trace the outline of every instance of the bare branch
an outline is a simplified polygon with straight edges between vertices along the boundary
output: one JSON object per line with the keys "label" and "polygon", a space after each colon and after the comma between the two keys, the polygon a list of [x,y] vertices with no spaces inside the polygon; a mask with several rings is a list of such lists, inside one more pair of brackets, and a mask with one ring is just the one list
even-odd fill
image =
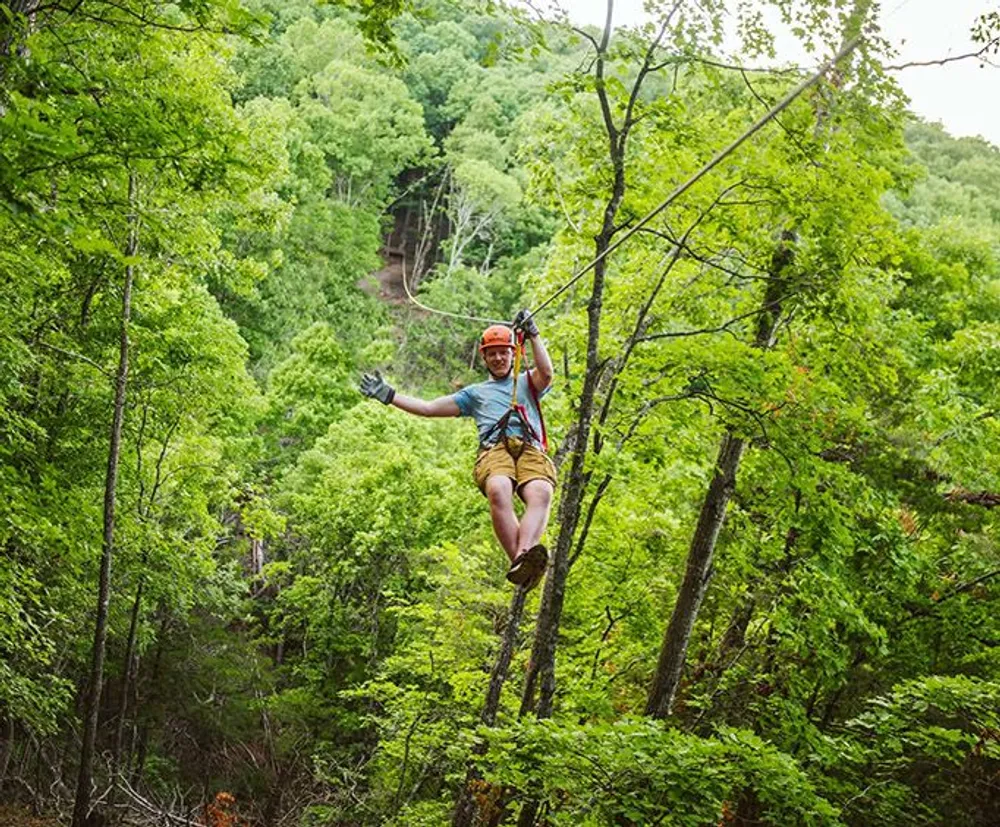
{"label": "bare branch", "polygon": [[792,74],[800,75],[813,70],[808,67],[796,66],[778,67],[753,67],[726,63],[692,55],[675,56],[676,55],[650,67],[650,72],[656,72],[668,66],[678,67],[687,64],[699,64],[724,70],[744,72],[757,74],[788,75]]}
{"label": "bare branch", "polygon": [[605,605],[605,615],[607,619],[607,624],[602,633],[600,642],[595,650],[591,670],[591,682],[595,681],[597,677],[597,671],[599,660],[603,647],[617,623],[633,614],[633,610],[630,608],[620,615],[616,616],[612,615],[610,605]]}
{"label": "bare branch", "polygon": [[201,822],[191,820],[162,809],[141,796],[129,783],[125,777],[119,777],[118,782],[119,786],[137,808],[149,815],[170,823],[181,825],[185,827],[202,827]]}
{"label": "bare branch", "polygon": [[956,586],[943,595],[936,599],[932,598],[930,606],[919,606],[910,609],[910,616],[905,620],[911,620],[921,617],[930,617],[934,616],[939,606],[943,603],[969,591],[976,586],[1000,575],[1000,569],[994,569]]}
{"label": "bare branch", "polygon": [[681,5],[682,0],[676,0],[672,9],[663,19],[659,30],[654,40],[650,42],[630,94],[623,121],[623,139],[634,123],[632,116],[633,110],[645,78],[650,71],[653,56],[660,43],[673,16]]}
{"label": "bare branch", "polygon": [[575,234],[579,234],[581,231],[580,226],[574,221],[570,215],[561,191],[559,184],[558,175],[556,174],[553,180],[553,187],[557,196],[564,216],[568,224]]}
{"label": "bare branch", "polygon": [[[621,437],[616,446],[619,451],[625,443],[632,438],[648,412],[661,404],[674,401],[678,401],[695,398],[695,395],[691,393],[682,393],[680,394],[661,396],[645,402],[640,408],[633,420],[627,432]],[[708,402],[710,409],[712,405]]]}
{"label": "bare branch", "polygon": [[978,505],[986,508],[992,508],[1000,506],[1000,493],[986,491],[976,492],[967,491],[962,489],[955,489],[947,494],[946,497],[949,501]]}
{"label": "bare branch", "polygon": [[147,514],[151,513],[153,503],[155,502],[161,485],[165,478],[163,474],[163,466],[171,440],[181,421],[181,417],[179,416],[171,423],[163,440],[161,449],[156,462],[153,486],[150,493]]}
{"label": "bare branch", "polygon": [[580,28],[573,26],[571,30],[583,37],[591,43],[596,51],[600,52],[600,47],[596,39],[591,34]]}
{"label": "bare branch", "polygon": [[595,71],[596,90],[606,130],[608,134],[612,161],[617,168],[617,157],[620,153],[619,142],[619,134],[612,115],[608,98],[604,75],[606,51],[609,43],[612,23],[613,0],[607,0],[607,10],[606,21],[601,40],[597,52]]}
{"label": "bare branch", "polygon": [[941,66],[954,62],[970,59],[980,59],[984,63],[993,66],[997,65],[986,59],[985,55],[1000,46],[1000,36],[989,41],[977,51],[935,60],[921,61],[915,61],[892,65],[886,65],[882,68],[887,71],[900,71],[908,68],[917,67]]}
{"label": "bare branch", "polygon": [[723,332],[736,336],[730,328],[742,321],[759,316],[775,307],[777,303],[773,303],[769,306],[762,306],[732,318],[725,322],[716,326],[697,329],[665,332],[646,335],[639,338],[637,342],[644,342],[674,338],[681,338]]}
{"label": "bare branch", "polygon": [[[711,251],[707,254],[698,252],[686,242],[682,242],[669,230],[661,230],[645,227],[639,231],[661,238],[673,244],[680,244],[689,258],[725,274],[734,280],[750,281],[755,280],[767,280],[769,277],[764,269],[748,262],[734,250],[730,249]],[[713,257],[728,258],[734,258],[740,264],[747,268],[756,270],[759,275],[751,275],[728,268],[718,263]]]}
{"label": "bare branch", "polygon": [[47,349],[65,356],[85,363],[97,370],[103,375],[108,378],[112,378],[112,373],[95,361],[84,355],[76,352],[67,350],[51,344],[44,341],[38,340],[37,344]]}
{"label": "bare branch", "polygon": [[575,550],[569,559],[568,568],[571,569],[583,550],[595,512],[613,478],[612,474],[607,473],[600,483],[589,505],[588,509],[581,532],[577,541]]}
{"label": "bare branch", "polygon": [[[788,137],[793,144],[800,152],[803,158],[809,163],[816,168],[823,168],[821,163],[815,160],[802,144],[799,138],[784,124],[780,118],[775,117],[774,121]],[[764,100],[751,83],[746,71],[741,69],[741,75],[747,88],[758,102],[765,107],[770,107],[772,104]]]}

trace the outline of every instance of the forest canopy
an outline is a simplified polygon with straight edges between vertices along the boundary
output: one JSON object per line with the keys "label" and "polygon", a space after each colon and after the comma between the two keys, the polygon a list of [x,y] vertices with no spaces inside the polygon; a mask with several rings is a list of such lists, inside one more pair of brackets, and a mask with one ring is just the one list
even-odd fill
{"label": "forest canopy", "polygon": [[[311,0],[18,0],[0,5],[0,655],[0,818],[15,823],[264,825],[995,825],[1000,801],[1000,149],[981,138],[957,138],[908,112],[870,1],[778,0],[655,3],[650,26],[601,30],[538,14],[532,5],[450,0],[315,2]],[[556,370],[543,407],[559,482],[546,536],[551,563],[539,589],[511,588],[486,501],[471,481],[478,439],[470,422],[412,417],[360,394],[361,373],[377,370],[402,393],[432,400],[486,377],[477,346],[485,320],[507,320],[531,308]],[[812,68],[779,64],[766,21],[778,15],[817,60]],[[1000,17],[967,21],[987,54],[996,52]]]}

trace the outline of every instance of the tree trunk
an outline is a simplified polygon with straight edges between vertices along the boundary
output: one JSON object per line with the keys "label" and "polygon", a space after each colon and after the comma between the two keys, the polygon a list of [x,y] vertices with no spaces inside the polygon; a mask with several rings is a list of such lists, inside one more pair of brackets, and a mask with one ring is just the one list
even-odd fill
{"label": "tree trunk", "polygon": [[[118,365],[105,487],[102,552],[91,669],[85,704],[84,724],[77,787],[71,827],[84,827],[89,816],[91,790],[93,783],[93,762],[97,733],[99,705],[102,687],[110,593],[110,579],[113,548],[118,471],[129,362],[129,325],[134,266],[131,262],[126,267],[122,299],[122,314]],[[138,217],[136,211],[137,189],[136,175],[132,171],[129,178],[129,231],[125,254],[131,259],[138,250]]]}
{"label": "tree trunk", "polygon": [[[713,477],[703,501],[698,521],[689,549],[684,577],[673,612],[664,637],[653,682],[647,701],[645,713],[655,718],[664,718],[670,713],[681,677],[691,633],[699,612],[712,571],[712,562],[716,544],[735,485],[737,471],[745,449],[745,441],[728,429],[721,440]],[[769,282],[761,305],[754,345],[765,350],[773,347],[788,286],[783,274],[793,261],[794,232],[785,231],[771,261]]]}
{"label": "tree trunk", "polygon": [[[585,377],[578,404],[578,416],[575,425],[576,441],[571,456],[568,477],[563,485],[558,514],[559,532],[539,611],[529,670],[523,691],[520,712],[522,716],[534,710],[537,717],[544,718],[551,716],[555,691],[555,655],[569,565],[569,557],[580,518],[583,500],[590,474],[583,469],[589,446],[597,390],[601,375],[599,355],[600,327],[606,271],[606,254],[615,231],[615,222],[626,188],[623,145],[616,136],[612,136],[611,160],[614,171],[612,194],[606,206],[600,232],[595,238],[595,258],[600,259],[594,268],[591,295],[587,306],[588,320],[588,339]],[[540,687],[537,708],[534,699],[536,684]]]}
{"label": "tree trunk", "polygon": [[[620,129],[614,124],[605,86],[604,72],[606,51],[610,40],[613,3],[608,1],[606,21],[595,65],[596,88],[608,141],[609,159],[613,175],[610,195],[606,204],[599,233],[595,237],[595,262],[590,297],[587,305],[588,327],[586,370],[579,400],[577,420],[573,425],[575,440],[570,457],[570,468],[562,488],[558,513],[559,531],[539,610],[528,672],[523,688],[519,716],[533,712],[539,719],[552,717],[555,692],[555,660],[571,552],[582,511],[582,506],[590,476],[584,467],[590,444],[596,397],[602,374],[602,367],[599,355],[600,329],[607,264],[606,257],[616,230],[616,219],[626,191],[625,149],[631,123],[627,115]],[[539,807],[538,798],[528,798],[522,805],[518,819],[518,827],[531,827],[535,822]],[[652,53],[651,49],[635,83],[633,94],[637,94]],[[536,686],[539,692],[537,706],[535,702]]]}
{"label": "tree trunk", "polygon": [[0,713],[0,793],[2,789],[13,748],[14,734],[14,727],[13,718],[7,713]]}
{"label": "tree trunk", "polygon": [[[40,0],[14,0],[5,4],[8,8],[8,14],[4,16],[3,24],[0,28],[0,57],[9,57],[15,46],[19,50],[25,35],[30,34],[34,28],[36,12],[40,4]],[[0,73],[4,73],[4,65],[0,61]],[[23,24],[18,18],[23,17]],[[23,30],[18,29],[23,25]],[[2,80],[4,74],[0,74]]]}
{"label": "tree trunk", "polygon": [[[732,444],[736,440],[728,430],[722,441],[715,475],[704,500],[698,524],[690,546],[685,576],[675,609],[665,635],[653,684],[647,700],[646,714],[661,719],[670,713],[682,672],[689,638],[711,573],[711,565],[715,544],[735,482],[735,476],[742,453],[742,444],[737,454]],[[794,258],[795,231],[785,230],[772,260],[768,285],[762,304],[754,345],[761,349],[773,348],[787,287],[783,274]],[[845,23],[840,51],[847,49],[849,42],[859,35],[872,5],[872,0],[855,0]],[[818,102],[816,108],[816,135],[824,128],[828,120],[828,114]],[[843,75],[838,73],[831,84],[836,88],[840,87]]]}
{"label": "tree trunk", "polygon": [[[141,720],[135,752],[135,759],[132,766],[131,781],[133,786],[137,785],[141,779],[147,754],[150,731],[151,727],[150,698],[145,698],[143,703],[139,703],[139,693],[137,687],[137,699],[136,710],[142,710],[141,715],[137,713],[137,720]],[[152,668],[146,685],[154,688],[158,686],[160,675],[169,623],[169,615],[161,604],[160,608],[161,618],[159,631],[156,638],[157,642]]]}
{"label": "tree trunk", "polygon": [[[129,696],[135,675],[135,656],[138,621],[141,610],[142,598],[144,587],[145,575],[141,573],[132,607],[129,632],[125,656],[120,698],[112,757],[112,771],[117,787],[117,779],[123,749],[124,735]],[[142,564],[144,567],[149,555],[143,553]]]}
{"label": "tree trunk", "polygon": [[646,705],[646,714],[659,718],[665,717],[670,711],[683,668],[689,639],[711,575],[711,565],[717,538],[723,523],[727,506],[735,486],[736,474],[746,443],[728,430],[722,439],[713,477],[703,502],[697,525],[689,549],[685,574],[661,650],[652,688]]}
{"label": "tree trunk", "polygon": [[[485,703],[480,717],[481,723],[487,726],[494,726],[502,689],[506,680],[516,641],[527,592],[524,588],[518,588],[514,592],[497,660],[493,668]],[[471,763],[468,768],[465,782],[453,813],[452,827],[473,827],[477,810],[476,801],[474,795],[477,782],[481,780],[481,775]],[[478,742],[473,748],[473,755],[483,755],[486,751],[486,743]]]}
{"label": "tree trunk", "polygon": [[[606,268],[602,260],[594,269],[594,282],[588,310],[589,328],[587,370],[579,402],[579,412],[576,424],[577,442],[570,460],[569,474],[563,486],[558,515],[559,530],[550,569],[546,580],[538,616],[529,670],[522,696],[520,714],[524,715],[534,710],[537,717],[543,718],[551,716],[555,691],[555,655],[569,565],[570,553],[581,513],[589,475],[584,468],[590,437],[596,391],[600,376],[598,349],[603,291]],[[597,237],[595,247],[598,255],[603,254],[609,246],[611,227],[620,199],[620,195],[606,215],[604,231]],[[536,708],[534,697],[537,683],[540,692]],[[620,183],[622,192],[625,184],[623,177]]]}

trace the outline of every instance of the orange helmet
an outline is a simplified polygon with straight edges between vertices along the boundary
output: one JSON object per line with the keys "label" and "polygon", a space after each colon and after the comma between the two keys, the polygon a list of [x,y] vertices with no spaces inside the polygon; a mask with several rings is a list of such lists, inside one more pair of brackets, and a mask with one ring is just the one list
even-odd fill
{"label": "orange helmet", "polygon": [[479,352],[484,352],[486,348],[497,346],[515,348],[515,335],[513,330],[505,325],[498,324],[489,326],[483,333],[480,340]]}

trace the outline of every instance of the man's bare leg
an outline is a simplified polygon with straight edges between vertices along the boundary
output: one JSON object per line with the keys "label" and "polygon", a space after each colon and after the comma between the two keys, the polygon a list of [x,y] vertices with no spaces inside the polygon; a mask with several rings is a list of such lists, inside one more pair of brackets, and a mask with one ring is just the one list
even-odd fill
{"label": "man's bare leg", "polygon": [[520,494],[525,504],[525,509],[520,521],[519,531],[515,543],[518,550],[529,549],[538,543],[547,525],[553,493],[553,487],[549,481],[544,479],[534,479],[524,484],[521,489]]}
{"label": "man's bare leg", "polygon": [[485,490],[490,506],[490,512],[495,533],[511,562],[515,559],[519,550],[518,543],[519,523],[514,511],[513,502],[513,484],[509,477],[501,475],[493,475],[486,480]]}

